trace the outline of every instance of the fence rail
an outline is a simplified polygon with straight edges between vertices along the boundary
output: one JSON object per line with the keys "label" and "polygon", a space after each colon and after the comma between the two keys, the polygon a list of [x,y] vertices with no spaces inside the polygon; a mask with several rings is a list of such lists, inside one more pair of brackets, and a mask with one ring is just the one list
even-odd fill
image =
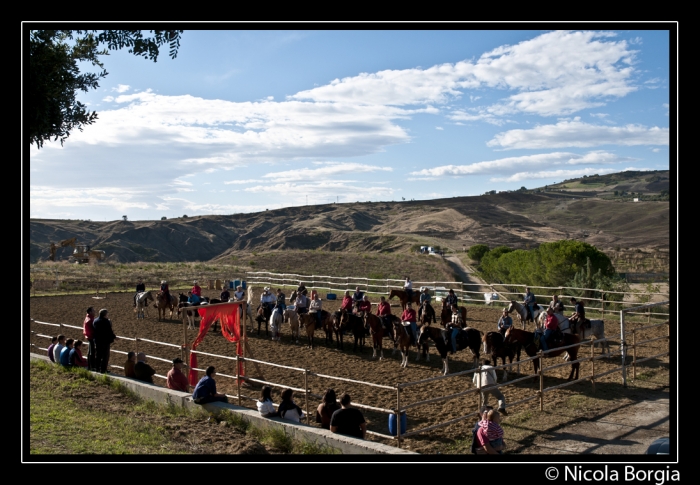
{"label": "fence rail", "polygon": [[[307,424],[310,419],[309,403],[311,397],[319,398],[319,392],[312,392],[311,378],[328,379],[392,391],[396,393],[396,407],[391,409],[358,402],[354,404],[359,408],[381,413],[399,415],[407,410],[440,402],[462,398],[470,394],[478,394],[480,403],[484,398],[484,389],[479,385],[465,390],[420,401],[406,403],[402,402],[402,392],[411,387],[419,386],[483,371],[482,366],[452,374],[393,385],[387,385],[316,373],[297,367],[288,366],[237,355],[233,357],[191,350],[184,346],[137,337],[133,338],[119,336],[118,338],[136,342],[145,342],[171,348],[175,347],[179,348],[183,357],[189,352],[208,357],[235,360],[236,375],[216,373],[223,378],[234,380],[236,384],[236,394],[227,396],[238,400],[239,406],[243,400],[252,401],[257,400],[241,392],[241,384],[249,382],[288,388],[303,394]],[[583,346],[589,345],[591,349],[591,357],[581,357],[575,361],[545,366],[542,358],[546,353],[541,351],[535,356],[519,361],[517,366],[538,358],[542,364],[539,368],[540,388],[535,394],[508,404],[509,408],[525,404],[536,399],[540,400],[540,409],[544,408],[545,396],[550,392],[579,383],[589,381],[595,391],[595,380],[613,373],[622,372],[622,385],[627,386],[627,371],[630,366],[625,357],[630,348],[633,352],[631,364],[632,370],[632,378],[636,379],[636,368],[640,363],[670,355],[669,351],[658,353],[652,356],[637,358],[636,349],[646,344],[666,339],[670,343],[669,336],[637,340],[637,335],[663,325],[669,325],[668,321],[654,325],[649,325],[631,330],[632,344],[628,343],[624,325],[625,311],[621,311],[620,350],[595,356],[593,354],[595,339],[566,347]],[[293,386],[286,383],[277,383],[238,374],[240,368],[239,363],[247,362],[282,368],[303,376],[304,386]],[[544,387],[545,374],[561,366],[591,362],[591,375],[572,381]],[[400,448],[404,438],[428,432],[478,415],[479,405],[475,411],[462,416],[393,436],[373,431],[367,431],[372,435],[396,441]],[[622,356],[621,365],[613,369],[595,373],[595,361],[601,358],[616,356],[619,352]],[[49,335],[31,330],[30,348],[41,351],[47,350],[33,340],[51,339]],[[30,319],[32,323],[46,326],[80,330],[82,335],[82,327],[41,321]],[[533,379],[531,375],[488,387],[501,388],[511,386],[523,381]],[[508,364],[491,367],[495,370],[510,368],[515,364]],[[159,356],[147,355],[151,359],[164,362],[171,362]],[[645,309],[649,306],[639,306],[629,310]],[[110,351],[122,355],[127,353],[119,350]],[[110,365],[111,368],[123,369],[120,365]],[[669,301],[651,305],[668,305]],[[159,378],[165,380],[165,376],[155,374]],[[397,419],[397,429],[401,426]]]}

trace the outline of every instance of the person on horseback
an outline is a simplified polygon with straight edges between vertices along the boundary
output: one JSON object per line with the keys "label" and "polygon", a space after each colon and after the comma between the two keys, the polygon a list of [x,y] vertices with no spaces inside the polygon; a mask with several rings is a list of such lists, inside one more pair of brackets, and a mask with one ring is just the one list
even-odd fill
{"label": "person on horseback", "polygon": [[423,313],[428,310],[430,316],[432,314],[433,323],[436,323],[435,311],[430,304],[431,300],[431,296],[429,292],[429,288],[426,286],[420,296],[420,301],[419,318],[421,318]]}
{"label": "person on horseback", "polygon": [[404,286],[404,291],[406,292],[408,299],[409,302],[411,302],[413,297],[412,282],[409,276],[406,276]]}
{"label": "person on horseback", "polygon": [[571,297],[570,301],[574,306],[574,311],[569,319],[574,325],[574,333],[578,333],[586,324],[590,325],[590,321],[585,318],[585,310],[584,306],[582,302],[578,302],[575,297]]}
{"label": "person on horseback", "polygon": [[413,310],[410,300],[406,305],[406,307],[402,314],[401,319],[404,326],[407,322],[410,326],[411,330],[414,340],[417,346],[418,340],[417,324],[416,322],[417,318],[415,310]]}
{"label": "person on horseback", "polygon": [[295,302],[296,312],[301,315],[302,314],[308,313],[308,309],[309,301],[308,297],[306,296],[306,292],[298,292]]}
{"label": "person on horseback", "polygon": [[233,295],[234,300],[239,301],[243,301],[245,296],[245,291],[244,293],[243,288],[240,284],[239,286],[237,286],[236,290]]}
{"label": "person on horseback", "polygon": [[385,329],[390,332],[391,326],[391,306],[386,300],[384,296],[380,296],[380,301],[377,307],[377,315],[381,320]]}
{"label": "person on horseback", "polygon": [[198,296],[201,300],[202,295],[201,292],[201,288],[198,284],[198,281],[196,280],[193,281],[193,286],[191,290],[192,294]]}
{"label": "person on horseback", "polygon": [[534,321],[534,306],[536,303],[536,299],[535,295],[531,292],[529,287],[525,287],[526,294],[525,292],[523,303],[527,308],[529,312],[529,318]]}
{"label": "person on horseback", "polygon": [[145,285],[140,277],[136,286],[136,292],[134,296],[134,306],[135,308],[137,304],[136,301],[139,293],[142,293],[146,291],[145,289]]}
{"label": "person on horseback", "polygon": [[507,311],[507,307],[504,308],[501,316],[497,324],[497,329],[501,334],[501,335],[505,337],[505,334],[508,328],[512,326],[513,322]]}
{"label": "person on horseback", "polygon": [[457,351],[457,347],[456,338],[464,324],[461,313],[458,307],[455,303],[452,307],[452,316],[451,321],[447,323],[445,331],[450,335],[451,349],[452,347],[451,353],[453,354]]}
{"label": "person on horseback", "polygon": [[188,297],[187,302],[191,305],[195,305],[201,303],[202,300],[201,297],[195,294],[191,291],[188,291]]}
{"label": "person on horseback", "polygon": [[345,311],[349,313],[352,313],[353,301],[349,290],[346,290],[340,309],[340,310]]}
{"label": "person on horseback", "polygon": [[316,320],[316,329],[321,328],[322,324],[322,302],[320,298],[317,293],[316,293],[310,303],[309,308],[309,314],[315,316]]}
{"label": "person on horseback", "polygon": [[564,309],[563,303],[558,299],[558,295],[554,294],[552,297],[552,301],[550,302],[549,307],[553,309],[554,313],[563,313]]}
{"label": "person on horseback", "polygon": [[160,290],[162,297],[166,303],[166,304],[170,304],[171,301],[170,297],[169,288],[168,284],[166,280],[162,280]]}
{"label": "person on horseback", "polygon": [[457,305],[458,303],[458,299],[453,289],[450,289],[446,298],[443,299],[443,309],[446,308],[452,308],[453,305]]}
{"label": "person on horseback", "polygon": [[270,293],[270,287],[264,287],[263,292],[260,299],[261,305],[264,311],[271,313],[276,302],[275,296]]}
{"label": "person on horseback", "polygon": [[297,295],[302,294],[307,295],[307,289],[304,284],[304,283],[300,281],[297,289],[296,292]]}
{"label": "person on horseback", "polygon": [[364,297],[364,293],[361,291],[359,286],[357,286],[355,291],[352,296],[353,302],[353,303],[357,309],[358,305],[362,302]]}
{"label": "person on horseback", "polygon": [[357,304],[357,308],[358,314],[371,312],[371,308],[372,306],[368,296],[364,295],[362,300]]}
{"label": "person on horseback", "polygon": [[279,311],[283,311],[286,309],[285,296],[281,289],[278,288],[276,294],[276,300],[275,309],[276,307]]}
{"label": "person on horseback", "polygon": [[558,320],[554,313],[553,308],[547,308],[546,314],[545,325],[545,329],[544,333],[540,338],[541,347],[543,351],[548,351],[549,349],[547,341],[558,328]]}

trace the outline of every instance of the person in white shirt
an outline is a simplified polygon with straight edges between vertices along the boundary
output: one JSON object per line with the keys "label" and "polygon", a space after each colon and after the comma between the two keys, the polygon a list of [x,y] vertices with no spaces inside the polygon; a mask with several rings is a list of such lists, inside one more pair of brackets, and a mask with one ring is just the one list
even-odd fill
{"label": "person in white shirt", "polygon": [[474,372],[473,382],[476,387],[481,387],[481,391],[482,399],[481,406],[486,406],[490,395],[493,395],[498,401],[499,406],[498,411],[507,416],[505,409],[506,404],[504,395],[502,393],[497,387],[493,387],[497,382],[497,378],[495,370],[491,365],[491,360],[484,360],[484,363],[481,367],[481,372]]}
{"label": "person in white shirt", "polygon": [[314,299],[312,299],[309,305],[309,313],[315,315],[317,320],[316,327],[317,329],[321,327],[322,321],[322,302],[317,293]]}
{"label": "person in white shirt", "polygon": [[404,290],[406,291],[409,301],[413,300],[412,299],[412,281],[411,281],[409,276],[406,276],[404,286]]}
{"label": "person in white shirt", "polygon": [[298,293],[295,301],[295,305],[297,313],[300,314],[308,313],[308,297],[303,293]]}
{"label": "person in white shirt", "polygon": [[276,297],[270,293],[270,287],[265,287],[260,299],[262,307],[270,312],[271,312],[276,302]]}
{"label": "person in white shirt", "polygon": [[59,335],[58,340],[53,350],[54,356],[54,362],[58,364],[60,364],[60,357],[61,351],[65,348],[66,338],[64,335]]}

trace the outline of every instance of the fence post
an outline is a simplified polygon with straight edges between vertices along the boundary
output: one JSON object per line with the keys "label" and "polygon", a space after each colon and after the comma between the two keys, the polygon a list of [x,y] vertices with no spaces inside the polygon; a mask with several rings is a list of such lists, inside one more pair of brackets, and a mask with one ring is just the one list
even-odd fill
{"label": "fence post", "polygon": [[605,292],[602,292],[601,295],[601,318],[604,319],[605,307]]}
{"label": "fence post", "polygon": [[397,394],[397,406],[395,411],[397,418],[397,443],[398,448],[401,448],[401,444],[400,409],[400,393],[401,389],[399,383],[396,384]]}
{"label": "fence post", "polygon": [[477,413],[481,414],[480,412],[482,404],[483,401],[484,403],[484,397],[481,390],[482,388],[482,367],[481,364],[478,368],[477,372],[479,373],[479,376],[477,380],[477,388],[479,391],[477,394]]}
{"label": "fence post", "polygon": [[237,396],[237,400],[239,407],[241,404],[241,396],[240,389],[241,385],[240,380],[240,376],[239,372],[240,366],[239,356],[237,353],[235,356],[236,374]]}
{"label": "fence post", "polygon": [[389,293],[389,280],[387,277],[386,282],[386,289],[388,295]]}
{"label": "fence post", "polygon": [[636,329],[632,329],[632,336],[633,344],[632,342],[633,352],[633,358],[632,362],[633,372],[633,381],[636,380]]}
{"label": "fence post", "polygon": [[538,353],[539,355],[539,363],[540,385],[539,393],[540,397],[540,411],[544,411],[544,391],[543,393],[544,386],[543,357],[544,353],[541,349]]}
{"label": "fence post", "polygon": [[591,335],[590,341],[591,351],[591,378],[592,390],[594,394],[595,392],[595,382],[594,377],[595,379],[594,350],[594,344],[595,336]]}
{"label": "fence post", "polygon": [[623,387],[627,387],[626,363],[627,345],[625,339],[625,314],[624,310],[620,310],[620,320],[621,336],[620,347],[621,345],[622,373]]}
{"label": "fence post", "polygon": [[305,369],[304,372],[304,381],[305,395],[305,399],[306,417],[307,425],[310,424],[309,403],[309,396],[308,379],[308,375],[309,369]]}

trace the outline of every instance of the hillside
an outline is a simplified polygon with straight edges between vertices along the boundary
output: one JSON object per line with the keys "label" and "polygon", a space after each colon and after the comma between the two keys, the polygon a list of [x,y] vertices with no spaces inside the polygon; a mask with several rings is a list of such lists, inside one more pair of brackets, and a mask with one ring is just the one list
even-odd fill
{"label": "hillside", "polygon": [[[595,184],[567,181],[562,184],[588,187],[585,191],[543,189],[420,201],[335,204],[286,208],[250,214],[216,215],[153,221],[117,221],[103,222],[72,220],[30,220],[30,262],[35,263],[48,257],[50,243],[73,237],[97,249],[104,250],[111,261],[125,262],[144,261],[159,262],[214,261],[230,260],[231,256],[258,251],[308,250],[366,252],[408,252],[415,244],[439,245],[447,250],[460,251],[474,244],[505,245],[515,248],[530,248],[549,241],[574,238],[584,240],[609,254],[615,260],[645,251],[659,256],[660,263],[646,271],[662,271],[660,267],[667,266],[670,241],[669,202],[654,200],[634,202],[624,197],[603,197],[622,185],[637,193],[654,195],[669,188],[667,172],[633,172],[642,175],[623,177],[602,176]],[[60,248],[56,260],[67,259],[72,248]]]}

